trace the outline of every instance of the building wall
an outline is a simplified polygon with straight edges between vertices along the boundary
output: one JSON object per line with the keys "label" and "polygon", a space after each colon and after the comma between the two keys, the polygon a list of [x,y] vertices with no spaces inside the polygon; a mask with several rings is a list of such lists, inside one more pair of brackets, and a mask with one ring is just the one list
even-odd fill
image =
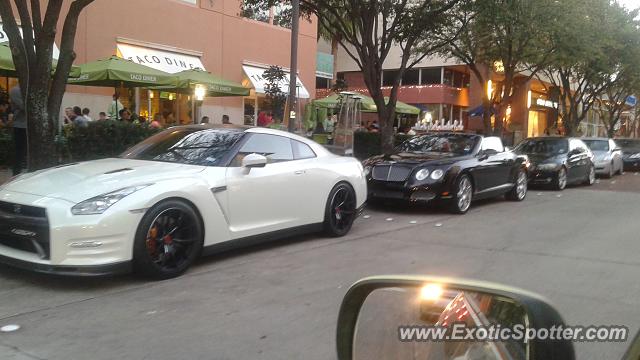
{"label": "building wall", "polygon": [[[85,9],[79,21],[75,47],[77,55],[75,63],[79,64],[115,55],[117,39],[122,38],[194,51],[202,53],[202,61],[207,70],[226,79],[238,82],[243,80],[242,64],[246,61],[268,65],[276,65],[289,68],[291,30],[241,17],[239,0],[197,0],[195,5],[183,0],[97,0]],[[315,93],[315,58],[317,43],[315,18],[310,21],[300,19],[298,74],[311,94]],[[107,109],[113,89],[76,86],[69,86],[62,107],[74,105],[90,107],[94,116]],[[229,114],[233,123],[242,123],[242,97],[232,98],[207,98],[202,108],[202,115],[209,115],[213,122],[220,122],[221,114]],[[62,29],[62,20],[58,28]],[[66,1],[67,9],[70,1]]]}

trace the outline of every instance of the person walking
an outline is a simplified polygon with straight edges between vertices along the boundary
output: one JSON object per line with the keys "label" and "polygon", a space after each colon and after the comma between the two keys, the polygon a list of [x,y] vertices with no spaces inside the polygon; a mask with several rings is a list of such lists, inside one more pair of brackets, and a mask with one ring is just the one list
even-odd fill
{"label": "person walking", "polygon": [[109,118],[109,119],[114,120],[118,120],[118,116],[120,112],[124,107],[120,101],[119,101],[116,93],[112,97],[112,102],[108,109],[107,114],[108,112]]}
{"label": "person walking", "polygon": [[9,95],[12,107],[14,112],[13,115],[13,129],[15,152],[15,159],[13,167],[13,176],[17,175],[21,173],[25,166],[27,158],[27,121],[21,89],[19,85],[12,88]]}

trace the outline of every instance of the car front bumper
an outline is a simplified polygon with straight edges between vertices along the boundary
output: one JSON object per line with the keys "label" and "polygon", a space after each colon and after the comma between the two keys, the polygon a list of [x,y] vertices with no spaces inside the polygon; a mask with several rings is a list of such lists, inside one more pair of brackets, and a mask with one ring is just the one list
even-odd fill
{"label": "car front bumper", "polygon": [[449,199],[452,197],[450,193],[444,190],[445,186],[441,183],[428,184],[416,186],[408,186],[404,183],[370,180],[368,184],[368,194],[370,199],[378,199],[404,201],[418,203],[427,203],[435,200],[444,199]]}
{"label": "car front bumper", "polygon": [[607,175],[610,173],[612,165],[611,161],[599,161],[595,163],[595,166],[596,174],[601,175]]}
{"label": "car front bumper", "polygon": [[557,176],[557,171],[549,170],[536,170],[538,169],[529,171],[529,183],[533,185],[548,185],[554,182]]}
{"label": "car front bumper", "polygon": [[[4,212],[0,227],[5,231],[0,234],[0,262],[12,266],[38,272],[80,276],[122,273],[130,270],[133,251],[133,244],[136,230],[143,213],[127,211],[125,206],[114,205],[103,214],[97,215],[73,215],[70,210],[74,203],[64,200],[8,191],[0,189],[0,202],[45,209],[48,226],[47,242],[48,250],[46,254],[34,250],[24,245],[32,241],[31,234],[21,224],[12,222],[11,213]],[[39,231],[33,229],[33,234]]]}

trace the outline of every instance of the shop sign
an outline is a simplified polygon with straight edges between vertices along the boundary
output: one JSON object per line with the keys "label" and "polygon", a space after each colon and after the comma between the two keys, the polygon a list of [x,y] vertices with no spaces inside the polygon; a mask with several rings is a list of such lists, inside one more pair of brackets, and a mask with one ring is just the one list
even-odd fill
{"label": "shop sign", "polygon": [[[7,42],[9,41],[9,39],[3,28],[3,24],[1,22],[0,24],[0,43]],[[51,56],[55,59],[59,59],[59,54],[60,52],[56,44],[54,42],[53,47],[53,56]],[[19,29],[22,36],[22,29],[20,26]]]}
{"label": "shop sign", "polygon": [[[266,68],[259,67],[247,65],[243,65],[243,69],[247,77],[251,82],[256,92],[259,93],[264,94],[267,81],[263,78],[263,74]],[[297,77],[297,90],[298,98],[309,98],[310,96],[308,91],[305,87],[301,81],[299,77]],[[286,77],[278,84],[282,92],[289,95],[289,83],[290,79],[289,72],[285,70]]]}
{"label": "shop sign", "polygon": [[543,107],[558,109],[558,103],[550,100],[547,100],[539,98],[537,99],[536,100],[536,105]]}
{"label": "shop sign", "polygon": [[626,105],[631,106],[631,107],[636,106],[637,102],[637,98],[634,96],[628,96],[626,100]]}
{"label": "shop sign", "polygon": [[148,66],[155,69],[169,73],[177,73],[184,70],[199,69],[206,70],[199,57],[191,55],[177,53],[127,44],[117,43],[118,56],[142,65]]}

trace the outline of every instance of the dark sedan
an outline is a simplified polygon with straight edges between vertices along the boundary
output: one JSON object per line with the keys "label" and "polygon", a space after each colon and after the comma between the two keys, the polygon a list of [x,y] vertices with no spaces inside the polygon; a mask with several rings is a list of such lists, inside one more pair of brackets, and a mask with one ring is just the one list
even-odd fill
{"label": "dark sedan", "polygon": [[376,156],[364,161],[365,173],[367,175],[369,199],[393,199],[427,203],[436,200],[442,200],[447,202],[452,212],[462,214],[467,212],[473,200],[506,194],[509,199],[520,201],[525,198],[527,191],[527,158],[506,150],[498,137],[485,137],[473,134],[440,133],[417,136],[398,146],[393,154]]}
{"label": "dark sedan", "polygon": [[594,156],[586,144],[578,138],[558,137],[537,137],[523,140],[514,150],[517,154],[527,155],[531,163],[529,170],[530,184],[550,185],[557,190],[562,190],[569,184],[583,183],[581,184],[591,185],[595,182],[596,171],[594,163]]}
{"label": "dark sedan", "polygon": [[616,144],[622,149],[622,153],[623,165],[625,171],[640,171],[640,139],[616,139]]}

